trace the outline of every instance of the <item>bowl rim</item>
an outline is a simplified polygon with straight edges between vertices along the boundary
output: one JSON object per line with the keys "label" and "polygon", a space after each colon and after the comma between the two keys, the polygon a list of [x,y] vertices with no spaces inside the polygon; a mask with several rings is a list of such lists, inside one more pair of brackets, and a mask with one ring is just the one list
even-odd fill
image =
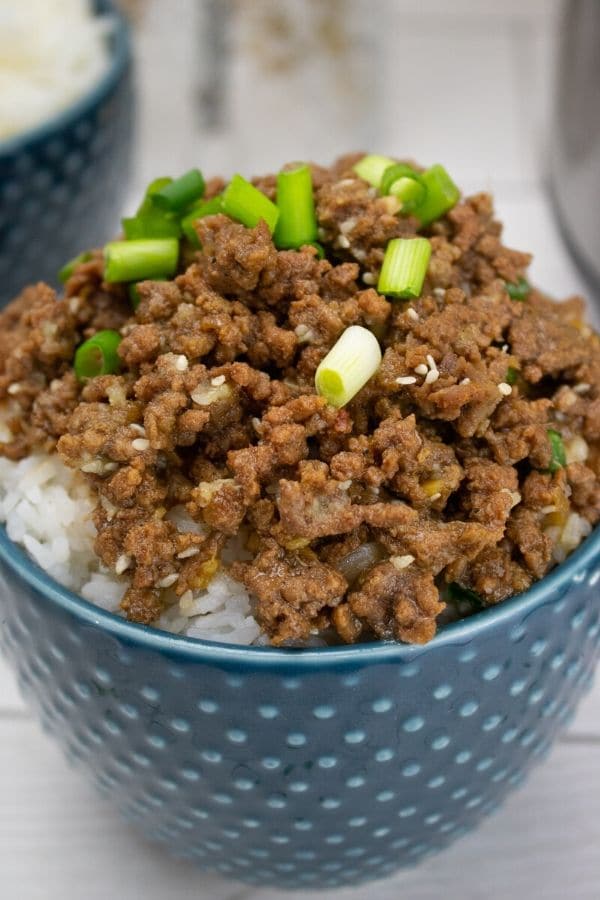
{"label": "bowl rim", "polygon": [[112,0],[97,0],[94,4],[94,16],[105,16],[111,24],[110,36],[112,45],[109,49],[109,59],[107,67],[99,80],[83,94],[67,106],[41,122],[5,139],[0,139],[0,160],[13,156],[36,144],[50,139],[55,134],[68,128],[94,108],[111,92],[121,79],[131,60],[130,26],[127,19]]}
{"label": "bowl rim", "polygon": [[9,538],[4,526],[0,524],[0,560],[17,576],[42,596],[87,625],[96,627],[124,642],[168,655],[183,658],[190,662],[256,665],[262,668],[283,666],[290,670],[344,664],[363,665],[384,662],[410,662],[420,656],[443,646],[466,644],[516,617],[526,616],[536,608],[550,602],[547,598],[551,592],[565,586],[583,571],[582,582],[587,575],[587,568],[600,559],[600,524],[569,557],[526,591],[492,607],[443,627],[429,643],[421,645],[382,641],[366,644],[331,646],[300,649],[231,644],[174,634],[149,626],[134,623],[95,605],[60,584],[30,558],[26,551]]}

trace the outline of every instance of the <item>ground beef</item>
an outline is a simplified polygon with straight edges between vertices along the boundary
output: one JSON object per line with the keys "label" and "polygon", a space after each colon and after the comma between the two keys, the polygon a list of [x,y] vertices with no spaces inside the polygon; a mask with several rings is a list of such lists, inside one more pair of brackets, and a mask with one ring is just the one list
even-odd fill
{"label": "ground beef", "polygon": [[241,578],[257,599],[256,616],[260,624],[271,637],[273,643],[280,644],[288,640],[303,640],[327,626],[332,610],[340,603],[347,589],[347,583],[343,576],[333,568],[319,561],[317,554],[307,548],[300,550],[286,550],[274,541],[268,539],[251,564],[236,563],[233,567],[233,575]]}
{"label": "ground beef", "polygon": [[436,629],[436,618],[445,606],[440,602],[438,589],[435,585],[432,573],[420,571],[413,567],[399,568],[395,564],[399,557],[392,557],[389,561],[383,562],[370,569],[360,589],[348,593],[348,604],[356,619],[372,630],[379,639],[393,639],[414,643],[426,643],[434,636]]}
{"label": "ground beef", "polygon": [[[0,453],[17,460],[37,448],[57,451],[69,466],[84,472],[96,497],[96,554],[128,582],[121,608],[130,620],[151,624],[161,615],[168,597],[204,587],[222,566],[251,591],[259,623],[274,644],[298,644],[321,634],[329,641],[394,640],[423,643],[434,637],[438,618],[453,590],[475,592],[479,606],[493,605],[529,587],[574,547],[574,537],[600,520],[600,340],[585,323],[580,297],[557,304],[533,288],[524,299],[512,299],[507,287],[525,277],[530,255],[504,247],[488,194],[462,199],[448,214],[420,232],[430,239],[432,254],[421,296],[411,301],[386,299],[375,288],[388,240],[418,233],[418,220],[401,216],[397,198],[382,196],[352,171],[357,155],[340,158],[331,168],[312,166],[322,259],[316,246],[278,251],[264,222],[250,229],[220,214],[196,222],[201,249],[184,248],[181,267],[174,280],[141,282],[137,309],[131,309],[126,286],[104,283],[102,250],[76,267],[61,298],[43,283],[26,289],[0,316],[0,393],[12,437],[0,445]],[[382,346],[381,369],[345,408],[336,409],[315,393],[313,373],[346,327],[357,324],[372,330]],[[72,357],[80,342],[104,327],[121,331],[121,372],[80,383],[73,374]],[[561,434],[568,465],[556,465],[549,433]],[[269,174],[253,182],[273,199],[275,177]],[[244,543],[244,559],[229,564],[231,540]],[[175,525],[175,511],[192,518],[193,528]],[[224,182],[212,179],[206,196],[216,196]]]}

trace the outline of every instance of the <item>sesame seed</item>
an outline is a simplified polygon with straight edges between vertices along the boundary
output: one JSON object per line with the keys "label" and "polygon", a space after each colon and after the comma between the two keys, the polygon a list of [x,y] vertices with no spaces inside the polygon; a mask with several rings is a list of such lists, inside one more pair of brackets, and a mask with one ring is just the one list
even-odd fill
{"label": "sesame seed", "polygon": [[356,226],[357,220],[355,217],[351,217],[341,223],[339,227],[341,233],[345,235],[349,234],[354,228]]}
{"label": "sesame seed", "polygon": [[429,497],[430,501],[434,502],[440,499],[442,495],[441,492],[436,492],[430,498]]}
{"label": "sesame seed", "polygon": [[148,439],[139,437],[132,441],[132,446],[134,450],[142,452],[147,450],[150,446],[150,442]]}
{"label": "sesame seed", "polygon": [[439,287],[434,287],[433,292],[434,296],[439,299],[443,299],[445,296],[445,288]]}
{"label": "sesame seed", "polygon": [[395,568],[399,570],[406,568],[411,565],[415,561],[415,557],[409,554],[405,555],[399,556],[394,556],[390,557],[390,561]]}
{"label": "sesame seed", "polygon": [[104,496],[100,494],[100,503],[107,515],[107,519],[111,522],[114,516],[117,511],[117,507],[113,504]]}
{"label": "sesame seed", "polygon": [[340,484],[338,485],[341,490],[347,491],[352,485],[352,481],[353,480],[349,479],[338,483]]}
{"label": "sesame seed", "polygon": [[118,468],[118,463],[105,461],[98,457],[86,463],[80,467],[81,471],[88,474],[104,475]]}
{"label": "sesame seed", "polygon": [[20,392],[22,387],[20,383],[16,382],[13,383],[8,386],[7,391],[8,395],[15,395]]}
{"label": "sesame seed", "polygon": [[416,366],[414,370],[417,374],[422,375],[427,375],[428,371],[428,367],[427,365],[423,363]]}
{"label": "sesame seed", "polygon": [[543,507],[539,510],[542,514],[547,515],[555,512],[556,510],[556,506],[551,504]]}
{"label": "sesame seed", "polygon": [[179,573],[173,573],[166,576],[156,583],[156,587],[161,588],[167,588],[173,585],[177,581],[179,577]]}
{"label": "sesame seed", "polygon": [[211,379],[211,385],[215,387],[216,387],[220,386],[224,384],[226,379],[225,375],[220,375]]}
{"label": "sesame seed", "polygon": [[410,385],[416,383],[417,380],[415,376],[403,376],[396,378],[396,383],[403,385]]}
{"label": "sesame seed", "polygon": [[337,239],[336,243],[338,247],[345,249],[350,248],[350,242],[348,238],[344,235],[340,234]]}
{"label": "sesame seed", "polygon": [[583,394],[587,393],[590,389],[591,385],[587,383],[579,383],[573,387],[573,391],[577,394]]}
{"label": "sesame seed", "polygon": [[586,461],[589,455],[589,447],[586,441],[581,436],[576,436],[566,443],[565,446],[567,465],[575,462],[582,463]]}
{"label": "sesame seed", "polygon": [[471,383],[471,379],[469,377],[465,377],[462,381],[459,382],[460,385],[467,385]]}
{"label": "sesame seed", "polygon": [[121,554],[118,558],[115,565],[115,572],[118,576],[122,574],[130,567],[132,560],[130,556],[125,554]]}
{"label": "sesame seed", "polygon": [[512,387],[508,383],[502,382],[498,384],[498,389],[500,393],[504,396],[509,396],[512,392]]}
{"label": "sesame seed", "polygon": [[191,392],[190,396],[193,401],[200,406],[204,407],[209,406],[219,398],[220,393],[219,389],[200,384]]}
{"label": "sesame seed", "polygon": [[437,369],[437,365],[434,359],[431,354],[427,354],[426,359],[430,369],[435,370]]}
{"label": "sesame seed", "polygon": [[145,433],[145,428],[141,425],[137,423],[131,423],[130,428],[138,434],[142,436],[145,436],[146,432]]}
{"label": "sesame seed", "polygon": [[200,552],[200,548],[196,546],[191,546],[177,554],[177,559],[184,559],[189,558],[196,555]]}
{"label": "sesame seed", "polygon": [[301,323],[294,330],[297,338],[300,343],[307,343],[311,341],[314,337],[314,330],[305,324]]}
{"label": "sesame seed", "polygon": [[356,247],[352,247],[352,253],[355,259],[356,259],[360,262],[364,262],[366,258],[366,253],[363,249]]}
{"label": "sesame seed", "polygon": [[522,498],[521,494],[517,491],[513,491],[507,488],[504,488],[499,492],[508,494],[511,500],[511,509],[518,505],[521,502]]}
{"label": "sesame seed", "polygon": [[193,592],[188,589],[181,597],[179,603],[180,608],[184,611],[188,608],[189,609],[192,605],[194,601]]}
{"label": "sesame seed", "polygon": [[429,384],[435,383],[438,380],[440,372],[436,369],[432,369],[426,375],[424,383]]}
{"label": "sesame seed", "polygon": [[506,343],[504,343],[501,348],[502,353],[508,353],[509,349],[509,345]]}
{"label": "sesame seed", "polygon": [[183,372],[187,370],[189,363],[187,357],[184,355],[177,355],[175,362],[175,367],[177,371]]}
{"label": "sesame seed", "polygon": [[406,311],[406,313],[408,317],[415,321],[419,321],[419,316],[415,309],[414,308],[409,306]]}
{"label": "sesame seed", "polygon": [[370,285],[374,285],[376,281],[375,275],[370,272],[365,272],[362,276],[362,281],[366,284]]}

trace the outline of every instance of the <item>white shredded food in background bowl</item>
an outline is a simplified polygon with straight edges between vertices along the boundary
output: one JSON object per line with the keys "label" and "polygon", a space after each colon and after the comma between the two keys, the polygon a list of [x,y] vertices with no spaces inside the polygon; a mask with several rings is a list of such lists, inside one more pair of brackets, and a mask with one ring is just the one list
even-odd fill
{"label": "white shredded food in background bowl", "polygon": [[109,58],[107,39],[111,26],[110,17],[94,15],[90,0],[0,0],[0,141],[40,124],[68,106],[88,91],[107,69]]}

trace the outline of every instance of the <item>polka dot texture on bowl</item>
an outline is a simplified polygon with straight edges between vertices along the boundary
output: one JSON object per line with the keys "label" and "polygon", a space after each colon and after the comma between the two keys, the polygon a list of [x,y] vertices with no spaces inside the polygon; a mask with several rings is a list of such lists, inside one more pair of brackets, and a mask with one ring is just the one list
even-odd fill
{"label": "polka dot texture on bowl", "polygon": [[298,654],[277,665],[258,665],[250,653],[239,659],[160,652],[118,638],[67,613],[26,586],[5,564],[0,585],[3,641],[26,695],[72,758],[87,769],[99,788],[145,834],[204,867],[253,884],[325,888],[378,878],[433,853],[466,832],[495,807],[547,750],[589,683],[598,654],[599,612],[590,585],[599,573],[598,563],[522,616],[516,606],[511,615],[478,631],[473,639],[397,650],[373,662],[359,654],[320,665],[304,663]]}

